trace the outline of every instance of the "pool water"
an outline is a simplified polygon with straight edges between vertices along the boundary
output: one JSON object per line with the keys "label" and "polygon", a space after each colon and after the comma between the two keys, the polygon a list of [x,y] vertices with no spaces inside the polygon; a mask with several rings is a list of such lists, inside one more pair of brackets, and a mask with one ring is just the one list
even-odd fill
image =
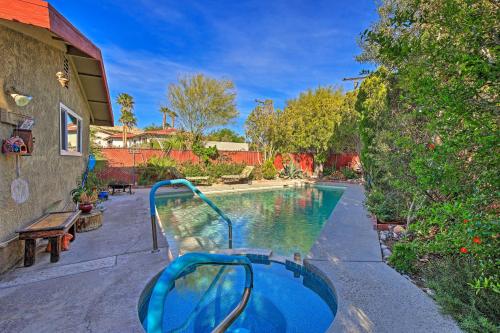
{"label": "pool water", "polygon": [[[315,187],[284,188],[260,191],[234,192],[208,196],[233,222],[233,248],[263,248],[270,249],[277,255],[289,255],[298,252],[304,255],[308,253],[321,231],[323,226],[343,193],[343,189],[325,186],[313,186]],[[156,199],[156,203],[162,226],[166,233],[167,238],[173,236],[177,245],[181,250],[192,251],[206,251],[228,247],[228,231],[227,224],[206,204],[191,194],[184,194],[174,196],[161,196]]]}
{"label": "pool water", "polygon": [[[336,301],[332,290],[315,274],[308,272],[297,273],[287,269],[284,264],[269,262],[262,264],[253,263],[254,279],[254,286],[248,303],[244,311],[230,327],[227,332],[324,332],[332,323],[336,310]],[[237,304],[241,298],[245,280],[245,272],[241,266],[219,266],[207,265],[197,267],[194,271],[176,280],[175,286],[167,295],[164,302],[164,311],[162,315],[162,332],[209,332],[222,321]],[[145,327],[147,321],[142,317]]]}

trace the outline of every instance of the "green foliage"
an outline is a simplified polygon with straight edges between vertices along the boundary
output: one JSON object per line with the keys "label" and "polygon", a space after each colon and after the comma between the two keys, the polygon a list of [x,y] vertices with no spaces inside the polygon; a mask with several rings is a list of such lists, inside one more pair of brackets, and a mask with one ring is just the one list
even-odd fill
{"label": "green foliage", "polygon": [[192,149],[193,153],[197,156],[206,164],[208,164],[211,160],[215,160],[219,155],[218,151],[216,147],[216,146],[209,147],[205,147],[199,142],[193,144]]}
{"label": "green foliage", "polygon": [[304,178],[304,174],[300,167],[295,164],[294,161],[289,161],[288,163],[284,164],[283,169],[280,173],[280,177],[286,179],[300,179]]}
{"label": "green foliage", "polygon": [[469,287],[469,281],[478,279],[480,277],[478,263],[470,257],[453,255],[455,256],[448,256],[435,260],[422,269],[423,275],[429,286],[435,290],[435,298],[445,312],[453,315],[457,318],[461,328],[468,332],[475,332],[479,333],[486,332],[498,332],[500,325],[500,293],[492,291],[491,289],[482,289],[477,292]]}
{"label": "green foliage", "polygon": [[298,98],[294,99],[288,101],[283,113],[281,126],[284,130],[286,139],[284,143],[286,151],[295,152],[314,152],[316,162],[321,163],[325,162],[329,151],[333,135],[336,127],[341,123],[342,119],[344,96],[340,89],[334,89],[330,87],[321,87],[314,90],[309,90],[300,94]]}
{"label": "green foliage", "polygon": [[[361,158],[369,192],[367,201],[370,210],[408,221],[413,238],[396,247],[391,262],[401,270],[419,269],[411,263],[414,257],[453,258],[460,255],[471,261],[468,265],[444,268],[434,272],[433,278],[436,295],[466,330],[473,332],[498,330],[498,314],[491,316],[486,307],[464,307],[468,312],[464,314],[461,304],[478,304],[482,302],[481,293],[500,293],[498,236],[500,231],[498,221],[500,146],[498,114],[499,77],[498,54],[498,16],[500,9],[494,1],[438,0],[386,0],[381,3],[379,21],[364,33],[362,39],[363,52],[362,60],[372,61],[382,66],[365,80],[359,89],[356,108],[360,115],[360,129],[362,145]],[[446,275],[457,277],[455,286]],[[487,322],[495,318],[494,325]]]}
{"label": "green foliage", "polygon": [[153,124],[148,125],[143,128],[144,131],[147,131],[160,130],[164,128],[160,125],[156,125],[155,123],[151,123]]}
{"label": "green foliage", "polygon": [[219,130],[211,132],[206,138],[206,140],[211,141],[233,142],[239,143],[243,143],[245,142],[245,138],[243,136],[239,136],[236,132],[230,129],[224,128]]}
{"label": "green foliage", "polygon": [[414,273],[416,270],[415,265],[418,259],[417,250],[416,244],[410,242],[406,242],[402,241],[395,244],[392,249],[392,254],[389,259],[389,263],[395,267],[399,271],[407,273]]}
{"label": "green foliage", "polygon": [[238,115],[235,102],[236,95],[234,83],[229,80],[219,80],[207,77],[202,74],[195,74],[197,75],[183,77],[179,79],[177,84],[170,84],[168,90],[168,98],[173,110],[176,114],[183,128],[189,132],[191,136],[191,142],[193,143],[201,139],[205,131],[210,128],[225,125]]}
{"label": "green foliage", "polygon": [[258,105],[254,108],[246,120],[245,124],[246,134],[247,138],[250,140],[252,148],[262,152],[265,160],[273,158],[278,147],[280,147],[283,137],[281,122],[282,111],[274,109],[273,100],[266,100],[264,101],[258,101]]}
{"label": "green foliage", "polygon": [[126,93],[122,93],[117,96],[117,102],[121,107],[120,111],[121,113],[119,120],[123,127],[124,143],[128,142],[126,137],[128,129],[133,127],[137,125],[137,119],[133,111],[135,103],[132,96]]}
{"label": "green foliage", "polygon": [[150,185],[158,181],[171,179],[182,178],[182,176],[177,169],[177,166],[175,161],[167,157],[151,157],[146,164],[140,165],[137,169],[139,176],[138,181],[139,185]]}
{"label": "green foliage", "polygon": [[346,179],[356,179],[358,178],[358,174],[352,169],[348,167],[345,167],[341,169],[341,172],[345,178]]}
{"label": "green foliage", "polygon": [[277,172],[277,171],[274,165],[274,161],[271,159],[269,159],[265,161],[262,166],[262,174],[263,178],[268,180],[275,179]]}
{"label": "green foliage", "polygon": [[212,182],[216,181],[224,175],[237,175],[241,173],[245,166],[244,164],[226,163],[211,163],[207,165],[196,163],[185,163],[179,166],[180,170],[185,177],[208,176]]}

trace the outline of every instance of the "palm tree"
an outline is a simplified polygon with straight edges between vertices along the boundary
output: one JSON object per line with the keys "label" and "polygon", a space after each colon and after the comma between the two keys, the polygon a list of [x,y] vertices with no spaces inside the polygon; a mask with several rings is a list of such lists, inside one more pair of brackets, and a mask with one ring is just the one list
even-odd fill
{"label": "palm tree", "polygon": [[171,112],[169,108],[165,106],[161,106],[159,111],[161,112],[163,116],[162,123],[162,127],[164,130],[167,126],[167,113],[169,116],[170,112]]}
{"label": "palm tree", "polygon": [[134,101],[132,96],[126,93],[122,93],[117,96],[117,102],[121,107],[120,111],[121,115],[119,119],[120,123],[122,123],[123,127],[123,141],[125,149],[128,145],[127,138],[127,133],[128,129],[132,127],[137,125],[137,119],[133,113]]}
{"label": "palm tree", "polygon": [[170,111],[168,113],[171,118],[171,127],[174,128],[175,128],[175,119],[177,116],[176,112],[172,110],[168,110]]}
{"label": "palm tree", "polygon": [[167,114],[171,119],[171,123],[170,127],[175,128],[175,119],[177,116],[177,114],[172,110],[165,106],[161,106],[160,109],[160,111],[163,115],[163,120],[162,125],[163,123],[163,128],[164,130],[167,126]]}

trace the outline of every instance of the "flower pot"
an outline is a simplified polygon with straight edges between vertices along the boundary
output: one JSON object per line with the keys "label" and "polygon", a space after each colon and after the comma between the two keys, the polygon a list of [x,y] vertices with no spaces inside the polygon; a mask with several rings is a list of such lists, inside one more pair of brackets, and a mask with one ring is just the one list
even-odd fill
{"label": "flower pot", "polygon": [[82,213],[90,213],[92,211],[93,207],[93,205],[89,203],[80,203],[79,205],[79,209],[80,209]]}

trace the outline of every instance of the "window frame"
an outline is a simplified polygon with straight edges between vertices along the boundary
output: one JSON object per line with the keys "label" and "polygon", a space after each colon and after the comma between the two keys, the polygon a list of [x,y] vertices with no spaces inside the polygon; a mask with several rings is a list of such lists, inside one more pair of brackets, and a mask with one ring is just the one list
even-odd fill
{"label": "window frame", "polygon": [[[83,121],[82,117],[77,114],[72,110],[68,107],[62,103],[60,103],[59,108],[59,135],[60,155],[65,156],[83,156],[83,142],[82,138],[83,138],[82,134],[83,130]],[[65,121],[68,114],[77,119],[77,151],[69,151],[63,148],[63,140],[66,140],[68,136],[67,127],[67,123],[65,122],[66,125],[64,129],[64,139],[63,134],[62,119],[63,111],[64,113]]]}

